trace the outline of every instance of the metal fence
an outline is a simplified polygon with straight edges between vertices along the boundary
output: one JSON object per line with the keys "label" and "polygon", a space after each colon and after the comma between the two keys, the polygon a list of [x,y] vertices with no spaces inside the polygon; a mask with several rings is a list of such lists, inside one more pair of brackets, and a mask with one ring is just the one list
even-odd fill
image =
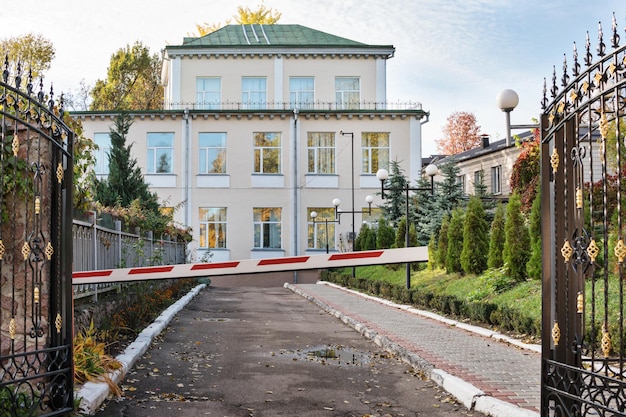
{"label": "metal fence", "polygon": [[[141,233],[138,229],[135,234],[123,232],[120,221],[114,221],[115,230],[98,225],[96,221],[88,222],[74,219],[72,228],[73,250],[73,271],[84,271],[145,266],[179,264],[186,262],[186,242],[180,242],[165,235],[155,237],[151,231]],[[119,284],[113,283],[103,284],[82,284],[73,286],[74,298],[76,300],[89,297],[90,301],[97,301],[98,295],[111,291],[119,290]]]}

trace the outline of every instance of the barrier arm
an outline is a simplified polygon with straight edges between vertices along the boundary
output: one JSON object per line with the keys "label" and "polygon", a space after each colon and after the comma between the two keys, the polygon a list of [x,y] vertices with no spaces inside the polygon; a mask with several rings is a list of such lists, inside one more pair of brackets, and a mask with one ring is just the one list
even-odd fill
{"label": "barrier arm", "polygon": [[428,250],[426,246],[404,248],[351,252],[317,255],[303,255],[303,256],[240,260],[219,262],[171,265],[73,272],[72,281],[73,285],[118,282],[124,282],[165,279],[247,274],[314,269],[323,269],[343,267],[428,261]]}

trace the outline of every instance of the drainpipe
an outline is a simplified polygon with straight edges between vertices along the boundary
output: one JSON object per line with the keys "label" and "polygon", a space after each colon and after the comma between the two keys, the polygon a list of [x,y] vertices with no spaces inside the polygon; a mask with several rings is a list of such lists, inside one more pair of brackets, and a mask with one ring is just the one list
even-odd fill
{"label": "drainpipe", "polygon": [[[300,234],[299,215],[299,199],[300,195],[298,184],[299,184],[298,169],[298,147],[299,137],[298,118],[299,110],[295,107],[293,110],[293,117],[294,117],[292,138],[293,142],[293,168],[292,172],[293,190],[293,224],[294,226],[292,248],[294,257],[299,254],[299,238]],[[297,283],[297,271],[294,271],[293,283]]]}
{"label": "drainpipe", "polygon": [[183,118],[185,122],[184,133],[184,147],[185,151],[184,166],[184,196],[185,206],[184,221],[185,227],[190,227],[191,209],[190,180],[189,176],[190,174],[190,139],[189,116],[189,108],[185,108],[183,115]]}

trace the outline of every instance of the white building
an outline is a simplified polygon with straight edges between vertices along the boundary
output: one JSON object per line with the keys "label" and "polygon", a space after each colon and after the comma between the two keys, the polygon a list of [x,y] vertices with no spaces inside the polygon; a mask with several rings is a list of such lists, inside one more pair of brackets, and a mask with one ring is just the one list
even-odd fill
{"label": "white building", "polygon": [[[390,161],[397,160],[407,176],[414,181],[421,171],[421,125],[428,121],[428,114],[416,103],[390,105],[386,95],[386,64],[396,51],[392,45],[367,45],[297,25],[230,25],[203,37],[184,39],[183,44],[165,47],[163,74],[165,93],[164,111],[132,112],[133,123],[127,139],[148,183],[169,206],[182,205],[175,215],[176,221],[193,228],[195,260],[209,250],[213,261],[301,255],[325,250],[327,238],[330,250],[351,250],[351,230],[358,231],[368,214],[350,212],[367,211],[366,195],[375,196],[373,207],[380,203],[380,184],[375,175],[378,169],[387,168]],[[76,112],[71,115],[82,120],[85,136],[94,138],[106,153],[110,129],[117,114],[110,112]],[[335,223],[333,199],[341,199],[341,224]],[[106,175],[106,157],[100,153],[99,159],[99,175]],[[312,211],[319,213],[314,225],[310,215]]]}

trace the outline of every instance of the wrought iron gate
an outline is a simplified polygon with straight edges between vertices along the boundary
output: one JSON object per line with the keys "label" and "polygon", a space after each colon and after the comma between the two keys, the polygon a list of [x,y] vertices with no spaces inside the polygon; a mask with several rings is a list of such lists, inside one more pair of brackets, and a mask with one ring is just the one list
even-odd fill
{"label": "wrought iron gate", "polygon": [[63,108],[54,102],[52,89],[46,95],[41,80],[35,88],[29,75],[22,78],[20,65],[12,72],[7,58],[0,85],[0,296],[0,416],[62,415],[73,411],[73,401],[71,264],[72,260],[72,153],[73,133],[62,121]]}
{"label": "wrought iron gate", "polygon": [[[541,129],[542,178],[541,183],[543,255],[542,416],[626,416],[626,343],[624,331],[624,282],[626,278],[626,207],[626,142],[626,46],[621,46],[616,20],[614,16],[609,49],[605,43],[600,25],[596,51],[592,50],[588,34],[582,66],[579,62],[575,44],[571,71],[564,60],[562,74],[558,80],[555,68],[549,93],[545,85]],[[553,100],[548,103],[548,93]]]}

